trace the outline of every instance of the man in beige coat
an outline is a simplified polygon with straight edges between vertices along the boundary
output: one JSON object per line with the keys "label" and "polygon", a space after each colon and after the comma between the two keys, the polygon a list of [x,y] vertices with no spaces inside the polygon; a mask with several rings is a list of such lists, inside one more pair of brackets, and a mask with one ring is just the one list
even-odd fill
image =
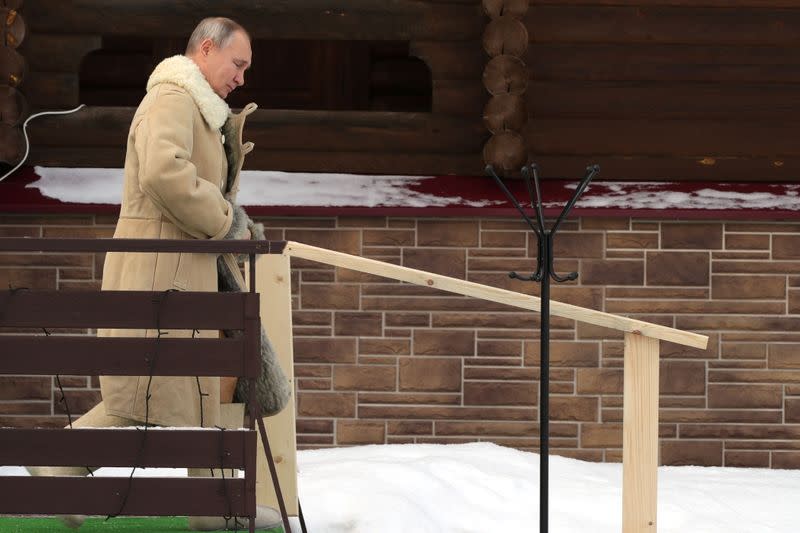
{"label": "man in beige coat", "polygon": [[[212,18],[201,21],[188,41],[186,53],[163,60],[154,70],[147,83],[147,93],[134,115],[128,135],[123,198],[114,238],[187,239],[248,239],[253,225],[235,201],[244,156],[252,149],[252,143],[241,143],[245,117],[256,109],[251,103],[238,115],[232,115],[224,99],[242,84],[252,56],[249,34],[231,19]],[[103,401],[73,424],[78,427],[105,427],[149,424],[188,427],[212,427],[220,425],[220,403],[231,402],[237,378],[196,377],[102,376],[100,382]],[[102,286],[103,290],[166,290],[217,291],[217,258],[211,254],[115,253],[106,255]],[[243,526],[215,517],[191,517],[190,529],[216,530]],[[274,527],[280,523],[280,515],[270,508],[259,507],[258,527]],[[85,468],[42,468],[30,470],[36,475],[85,475]],[[158,336],[158,331],[100,330],[97,336]],[[60,518],[71,527],[79,527],[84,517],[66,516]],[[185,331],[169,331],[170,338],[192,335]],[[218,336],[218,331],[206,331],[199,336]]]}

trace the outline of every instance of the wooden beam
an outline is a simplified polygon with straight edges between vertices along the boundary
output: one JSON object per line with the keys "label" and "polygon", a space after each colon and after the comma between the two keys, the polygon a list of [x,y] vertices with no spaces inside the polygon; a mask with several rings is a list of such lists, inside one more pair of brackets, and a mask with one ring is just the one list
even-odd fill
{"label": "wooden beam", "polygon": [[626,333],[624,350],[623,443],[623,533],[655,533],[657,529],[656,515],[657,511],[658,424],[659,380],[659,340],[630,333]]}
{"label": "wooden beam", "polygon": [[[293,241],[289,241],[284,252],[292,257],[296,257],[398,280],[410,283],[482,299],[524,309],[540,311],[540,298],[476,283],[351,255],[299,243]],[[708,336],[701,335],[559,302],[551,302],[551,311],[553,315],[585,322],[596,325],[703,349],[707,346]]]}
{"label": "wooden beam", "polygon": [[168,31],[173,35],[189,36],[199,19],[210,16],[227,16],[243,23],[254,38],[287,39],[297,38],[316,39],[396,40],[409,39],[423,17],[425,6],[421,1],[399,0],[389,2],[374,0],[352,0],[334,3],[324,0],[271,0],[267,2],[254,2],[246,0],[230,0],[223,3],[200,3],[189,0],[177,0],[166,3],[156,0],[66,0],[55,2],[44,0],[28,0],[25,5],[25,14],[33,33],[59,33],[68,27],[72,33],[111,35],[134,35],[163,34]]}
{"label": "wooden beam", "polygon": [[[276,415],[264,418],[269,441],[288,515],[298,516],[297,462],[296,443],[295,401],[290,259],[288,255],[277,255],[259,256],[256,263],[257,292],[263,295],[261,299],[261,315],[265,331],[269,337],[277,353],[279,362],[290,383],[292,395],[286,407]],[[278,509],[278,504],[269,473],[263,445],[259,436],[257,458],[256,500],[259,505],[265,505]]]}
{"label": "wooden beam", "polygon": [[800,43],[800,12],[795,9],[782,10],[764,6],[750,7],[727,5],[725,10],[719,7],[683,6],[657,6],[648,1],[632,6],[542,5],[531,6],[525,18],[532,42],[576,42],[663,43],[667,44],[748,45],[753,44],[783,46],[795,46]]}
{"label": "wooden beam", "polygon": [[[755,45],[741,46],[648,44],[588,43],[536,43],[528,48],[528,53],[524,59],[532,79],[545,80],[604,81],[608,82],[629,81],[663,81],[668,83],[695,82],[800,83],[800,60],[793,47]],[[488,58],[480,47],[469,41],[440,42],[432,41],[416,41],[411,43],[411,53],[429,64],[433,81],[443,79],[480,80]]]}
{"label": "wooden beam", "polygon": [[619,119],[593,119],[541,118],[529,122],[525,129],[526,139],[530,152],[566,155],[592,153],[620,156],[649,155],[697,156],[701,158],[708,154],[743,157],[800,156],[800,146],[791,138],[796,126],[790,120],[772,121],[754,121],[736,120],[732,117],[724,120],[699,120]]}
{"label": "wooden beam", "polygon": [[[581,119],[594,118],[617,119],[696,119],[729,120],[734,117],[740,120],[795,120],[800,118],[800,93],[794,85],[736,83],[624,82],[605,82],[550,80],[529,80],[524,94],[531,119]],[[470,81],[460,80],[438,80],[433,83],[433,110],[440,113],[473,115],[487,104],[489,94],[478,79]]]}
{"label": "wooden beam", "polygon": [[102,39],[100,35],[46,34],[39,33],[28,36],[20,51],[25,57],[28,64],[28,68],[33,71],[46,72],[78,73],[82,59],[91,51],[101,48],[102,44]]}
{"label": "wooden beam", "polygon": [[532,5],[524,19],[533,42],[640,43],[727,45],[757,45],[795,46],[800,43],[800,11],[795,9],[783,10],[752,1],[750,6],[737,6],[730,2],[720,6],[706,7],[699,5],[655,5],[650,1],[638,1],[636,5],[623,6],[557,5]]}
{"label": "wooden beam", "polygon": [[[318,151],[332,151],[386,152],[387,147],[402,153],[479,153],[488,134],[483,126],[479,109],[472,118],[409,112],[329,111],[258,110],[248,118],[244,139],[270,150],[305,150],[311,147]],[[28,129],[32,145],[65,147],[70,146],[124,147],[126,137],[135,109],[92,106],[72,114],[43,117],[30,125]]]}
{"label": "wooden beam", "polygon": [[[247,156],[246,167],[253,169],[268,169],[292,172],[340,172],[370,174],[419,175],[441,175],[446,174],[469,175],[482,175],[484,167],[480,150],[467,154],[448,153],[373,152],[365,153],[354,150],[342,151],[271,150],[266,146],[259,146]],[[116,147],[95,147],[87,145],[66,147],[50,146],[32,146],[29,158],[30,164],[44,166],[122,168],[125,158],[125,146],[121,145]],[[586,166],[584,160],[575,169],[581,169]]]}

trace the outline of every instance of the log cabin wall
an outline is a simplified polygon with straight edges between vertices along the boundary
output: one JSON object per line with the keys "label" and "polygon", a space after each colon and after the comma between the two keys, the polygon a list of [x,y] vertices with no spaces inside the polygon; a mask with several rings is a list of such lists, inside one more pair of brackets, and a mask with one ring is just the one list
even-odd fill
{"label": "log cabin wall", "polygon": [[[800,164],[793,129],[798,107],[800,10],[789,0],[619,0],[532,0],[523,18],[530,40],[525,61],[530,79],[525,95],[529,118],[524,134],[531,159],[541,163],[543,178],[576,177],[590,161],[602,164],[601,179],[757,181],[796,181]],[[390,41],[407,44],[410,55],[423,60],[430,70],[430,112],[325,109],[296,111],[268,109],[269,93],[249,95],[263,106],[249,126],[248,135],[259,146],[247,164],[258,169],[427,174],[482,174],[481,151],[490,134],[480,121],[489,95],[480,80],[488,59],[481,38],[490,20],[478,0],[379,2],[353,0],[336,12],[324,8],[324,2],[275,1],[258,7],[241,0],[212,11],[244,20],[257,40],[308,41]],[[103,39],[145,35],[184,40],[199,17],[213,13],[189,2],[149,3],[96,0],[85,2],[29,0],[22,8],[31,33],[23,51],[29,63],[27,96],[34,108],[67,108],[80,103],[80,66],[85,55],[102,47]],[[31,127],[34,164],[90,166],[121,166],[123,140],[132,109],[97,106],[73,117],[43,119]],[[334,88],[330,69],[323,53],[308,73],[319,88],[331,77],[330,93],[357,94],[363,87]]]}
{"label": "log cabin wall", "polygon": [[26,36],[27,28],[23,17],[20,12],[21,0],[0,0],[0,167],[16,164],[24,155],[24,140],[22,124],[27,112],[27,101],[21,87],[25,80],[26,64],[25,59],[18,51]]}

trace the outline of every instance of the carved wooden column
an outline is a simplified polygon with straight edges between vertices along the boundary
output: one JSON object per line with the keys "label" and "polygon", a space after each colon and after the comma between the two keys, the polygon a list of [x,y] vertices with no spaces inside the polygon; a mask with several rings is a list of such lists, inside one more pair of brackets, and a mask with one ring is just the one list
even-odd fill
{"label": "carved wooden column", "polygon": [[24,80],[26,67],[24,59],[16,50],[25,38],[26,28],[23,18],[18,11],[23,0],[0,0],[0,163],[14,165],[20,161],[23,156],[25,144],[22,129],[22,123],[27,113],[27,105],[23,94],[18,90]]}
{"label": "carved wooden column", "polygon": [[528,8],[529,0],[483,0],[483,9],[490,19],[483,34],[483,46],[490,58],[483,73],[483,84],[491,96],[485,107],[483,117],[485,125],[492,135],[485,145],[483,151],[484,163],[492,165],[500,177],[516,174],[523,165],[527,163],[528,151],[522,132],[527,119],[527,112],[524,95],[527,85],[527,72],[524,61],[528,46],[528,33],[522,19]]}

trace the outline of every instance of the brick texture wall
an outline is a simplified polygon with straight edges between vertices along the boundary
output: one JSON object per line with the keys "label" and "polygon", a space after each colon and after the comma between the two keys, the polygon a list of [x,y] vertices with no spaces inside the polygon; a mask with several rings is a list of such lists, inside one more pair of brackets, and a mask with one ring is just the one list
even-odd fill
{"label": "brick texture wall", "polygon": [[[579,271],[578,281],[552,286],[553,299],[710,335],[707,352],[661,342],[661,463],[791,468],[800,466],[800,222],[687,221],[585,218],[566,223],[555,241],[558,272]],[[539,320],[533,313],[295,259],[292,277],[299,447],[304,448],[371,443],[451,443],[481,440],[531,450],[537,447]],[[535,265],[535,243],[516,219],[330,218],[265,218],[269,239],[288,239],[535,295],[537,285],[508,279],[507,271],[529,272]],[[551,445],[553,453],[595,461],[621,461],[622,379],[622,336],[617,332],[556,317],[551,320]],[[88,254],[5,254],[0,254],[0,285],[67,290],[97,289],[103,260]],[[53,378],[0,376],[0,426],[60,426],[67,422]],[[0,216],[0,236],[57,237],[110,237],[115,218],[99,216]],[[82,413],[100,399],[95,377],[61,376],[71,412]]]}

